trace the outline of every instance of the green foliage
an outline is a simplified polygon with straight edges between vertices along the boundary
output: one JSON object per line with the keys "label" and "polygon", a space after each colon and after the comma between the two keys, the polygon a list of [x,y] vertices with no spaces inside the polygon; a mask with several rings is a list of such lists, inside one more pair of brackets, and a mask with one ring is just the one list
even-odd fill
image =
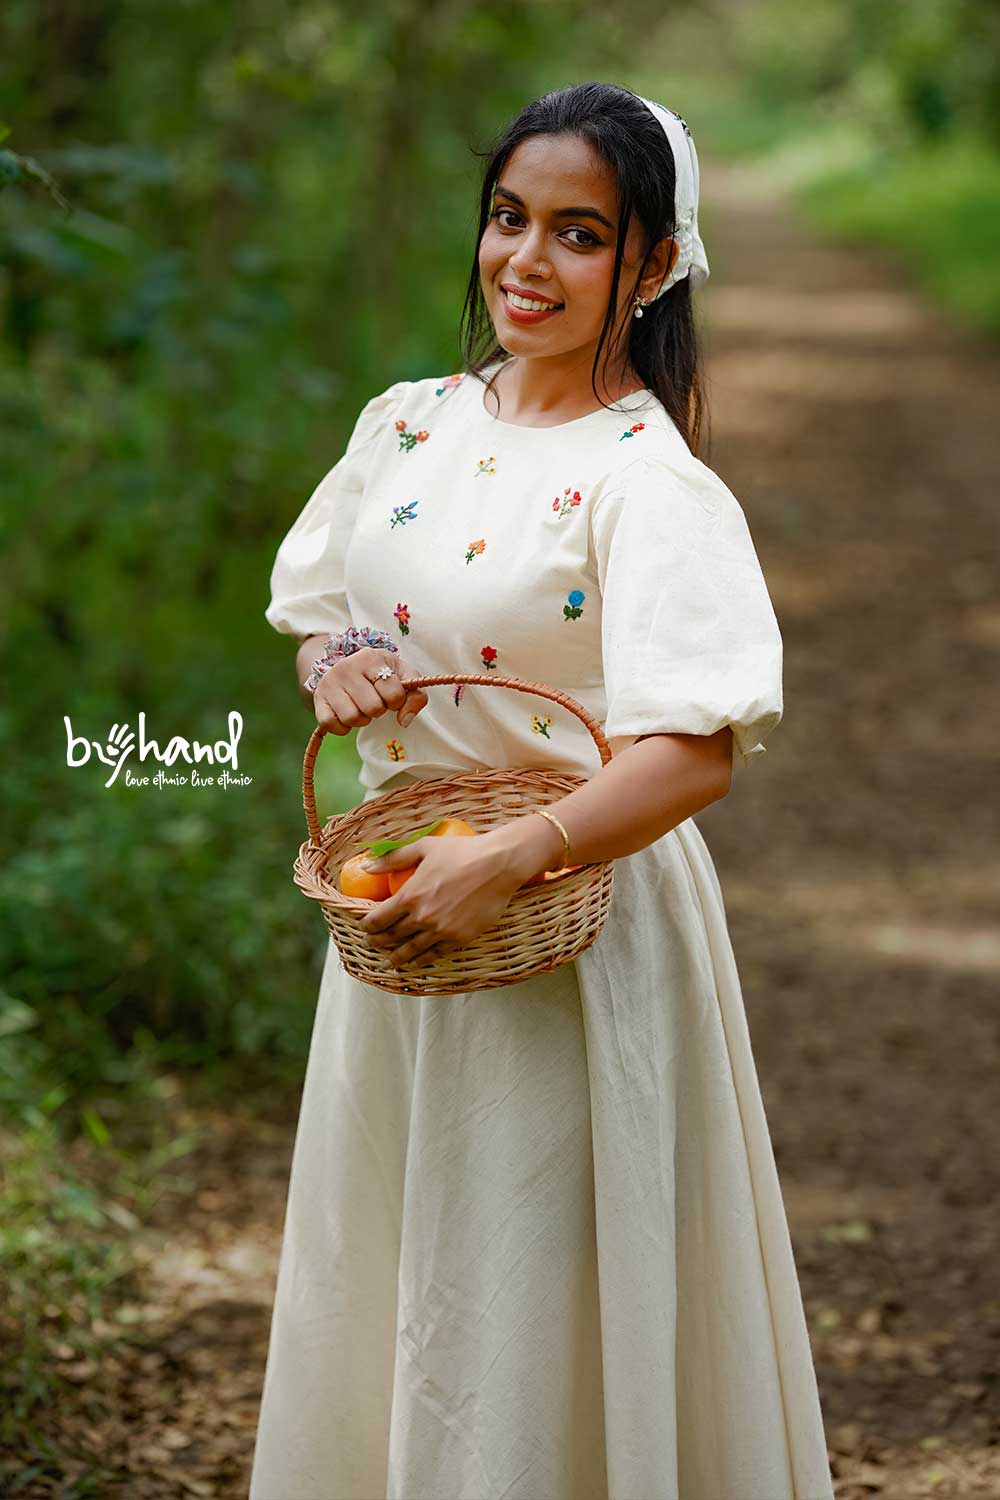
{"label": "green foliage", "polygon": [[[5,293],[0,365],[0,529],[14,589],[4,616],[0,652],[11,691],[0,721],[9,816],[0,839],[1,973],[11,996],[36,1016],[31,1047],[78,1104],[106,1083],[141,1033],[153,1037],[166,1066],[208,1067],[221,1058],[303,1058],[327,930],[291,882],[291,865],[302,838],[301,760],[312,723],[294,689],[294,648],[263,621],[274,548],[316,484],[338,456],[363,402],[394,379],[453,367],[479,168],[471,154],[523,98],[550,85],[552,47],[579,9],[569,0],[541,9],[517,0],[504,22],[475,5],[442,46],[431,16],[405,5],[358,16],[330,4],[275,19],[265,8],[193,7],[183,16],[114,5],[63,34],[16,0],[0,24],[17,68],[5,151],[16,160],[0,204],[0,275]],[[244,717],[238,769],[253,778],[247,788],[130,787],[98,763],[67,766],[67,731],[99,744],[119,725],[159,739],[221,740],[234,709]],[[329,811],[358,801],[357,754],[351,741],[324,744],[317,789]]]}
{"label": "green foliage", "polygon": [[959,137],[918,147],[894,159],[864,154],[817,170],[799,188],[799,198],[817,225],[864,243],[877,243],[895,252],[917,284],[971,330],[1000,337],[1000,292],[996,248],[1000,240],[1000,155],[978,138]]}
{"label": "green foliage", "polygon": [[723,32],[702,17],[694,26],[705,42],[712,33],[712,69],[736,81],[743,100],[755,114],[783,116],[804,106],[815,115],[854,121],[884,146],[904,146],[968,132],[1000,142],[1000,15],[976,0],[923,0],[907,5],[886,5],[880,0],[815,0],[806,8],[790,0],[763,0],[758,4],[733,10]]}
{"label": "green foliage", "polygon": [[885,6],[873,0],[821,0],[805,9],[789,0],[766,0],[761,4],[732,11],[723,30],[702,12],[691,12],[673,39],[680,51],[706,60],[684,80],[683,94],[702,149],[740,160],[790,194],[803,215],[826,233],[891,250],[913,285],[975,332],[1000,333],[1000,281],[995,250],[1000,201],[1000,11],[963,0],[925,0],[911,6]]}
{"label": "green foliage", "polygon": [[[126,1118],[120,1100],[110,1096],[102,1102],[104,1116],[91,1106],[80,1114],[81,1137],[67,1151],[64,1130],[55,1121],[66,1094],[57,1086],[23,1107],[20,1131],[0,1136],[0,1280],[4,1286],[0,1335],[6,1358],[0,1372],[0,1443],[8,1445],[20,1436],[22,1422],[43,1402],[57,1400],[68,1369],[98,1359],[106,1346],[139,1336],[127,1297],[133,1290],[135,1236],[160,1193],[186,1181],[168,1169],[198,1144],[197,1132],[172,1133],[162,1106],[163,1085],[137,1089],[134,1078]],[[2,1013],[7,1024],[0,1034],[10,1035],[10,1007]]]}
{"label": "green foliage", "polygon": [[[314,723],[295,690],[293,645],[264,622],[273,551],[317,483],[338,458],[361,406],[394,380],[455,369],[459,314],[473,246],[479,147],[523,100],[564,79],[574,48],[585,47],[587,16],[573,0],[513,1],[502,16],[475,2],[456,18],[405,2],[364,12],[325,2],[280,13],[259,2],[159,8],[107,0],[58,27],[26,0],[9,0],[0,22],[8,73],[0,146],[0,531],[8,584],[0,626],[5,817],[0,826],[0,1148],[0,1273],[12,1289],[1,1376],[14,1412],[58,1394],[52,1339],[83,1348],[98,1306],[113,1306],[128,1278],[129,1248],[171,1143],[156,1141],[160,1086],[176,1071],[209,1091],[300,1081],[328,936],[319,911],[292,885],[292,861],[306,833],[301,802],[302,757]],[[247,787],[129,786],[97,760],[67,765],[67,731],[100,744],[121,724],[157,739],[224,740],[232,710],[243,716],[238,769]],[[326,738],[315,776],[321,815],[353,806],[360,794],[354,742]]]}

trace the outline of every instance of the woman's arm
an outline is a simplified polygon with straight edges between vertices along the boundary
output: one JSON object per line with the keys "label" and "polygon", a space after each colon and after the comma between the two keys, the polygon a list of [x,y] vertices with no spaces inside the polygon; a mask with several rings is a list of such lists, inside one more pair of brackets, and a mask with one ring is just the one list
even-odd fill
{"label": "woman's arm", "polygon": [[[732,732],[728,724],[711,736],[667,733],[641,736],[622,750],[585,785],[546,806],[563,823],[570,842],[571,861],[576,865],[620,858],[644,848],[694,814],[727,794],[732,780]],[[527,814],[501,826],[486,835],[508,859],[511,872],[521,883],[543,870],[558,867],[564,850],[558,830],[544,817]]]}

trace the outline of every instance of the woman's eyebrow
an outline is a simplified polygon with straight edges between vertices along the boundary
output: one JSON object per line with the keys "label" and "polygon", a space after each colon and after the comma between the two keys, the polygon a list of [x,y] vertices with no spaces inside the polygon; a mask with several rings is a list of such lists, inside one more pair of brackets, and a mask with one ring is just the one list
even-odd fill
{"label": "woman's eyebrow", "polygon": [[[609,229],[614,230],[615,225],[595,208],[591,207],[571,207],[559,209],[554,211],[556,217],[587,217],[597,220]],[[515,193],[497,184],[494,190],[495,195],[503,195],[522,207],[526,207],[524,200]]]}

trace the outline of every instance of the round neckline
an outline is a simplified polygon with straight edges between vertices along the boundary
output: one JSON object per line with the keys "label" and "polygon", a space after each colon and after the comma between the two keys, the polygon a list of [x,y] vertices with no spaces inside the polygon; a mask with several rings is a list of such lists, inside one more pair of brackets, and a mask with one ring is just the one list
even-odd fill
{"label": "round neckline", "polygon": [[[472,382],[478,392],[476,402],[483,419],[490,427],[502,427],[520,432],[543,433],[563,431],[589,421],[596,417],[625,416],[630,414],[630,408],[601,407],[580,417],[564,422],[538,427],[506,421],[489,413],[484,405],[485,385],[474,375],[466,371],[466,379]],[[650,388],[641,388],[617,399],[621,402],[627,402],[637,398],[654,395]],[[490,376],[495,372],[492,368],[483,372]]]}

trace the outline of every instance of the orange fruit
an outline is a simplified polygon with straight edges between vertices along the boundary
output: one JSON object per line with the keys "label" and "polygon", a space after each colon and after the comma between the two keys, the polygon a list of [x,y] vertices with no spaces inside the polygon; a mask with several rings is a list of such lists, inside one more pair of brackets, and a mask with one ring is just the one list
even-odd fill
{"label": "orange fruit", "polygon": [[369,858],[367,850],[349,858],[341,868],[339,875],[339,887],[342,893],[348,896],[365,898],[378,901],[386,899],[391,893],[389,872],[383,871],[368,872],[361,868],[362,862]]}
{"label": "orange fruit", "polygon": [[536,874],[523,884],[530,885],[542,884],[557,879],[566,874],[570,873],[583,867],[582,865],[578,864],[553,871],[543,871]]}
{"label": "orange fruit", "polygon": [[415,872],[417,865],[415,864],[407,867],[389,870],[387,875],[389,894],[395,894]]}
{"label": "orange fruit", "polygon": [[443,819],[439,825],[430,836],[475,836],[478,831],[462,818],[449,817]]}
{"label": "orange fruit", "polygon": [[[433,833],[425,836],[475,836],[477,831],[462,818],[443,818]],[[417,864],[388,871],[389,890],[393,895],[409,879],[417,868]]]}

